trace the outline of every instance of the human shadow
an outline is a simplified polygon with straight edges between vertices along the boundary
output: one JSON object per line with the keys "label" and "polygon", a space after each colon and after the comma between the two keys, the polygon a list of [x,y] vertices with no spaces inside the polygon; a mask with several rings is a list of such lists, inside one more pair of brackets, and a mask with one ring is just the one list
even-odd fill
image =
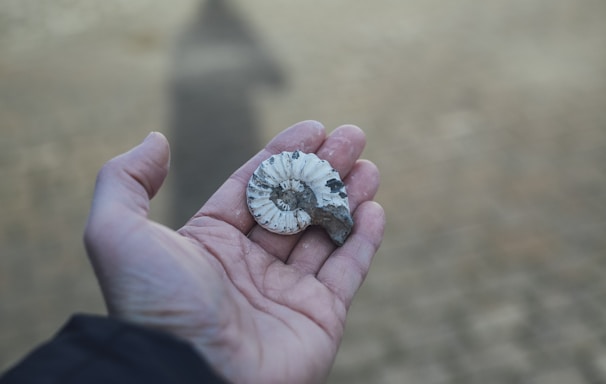
{"label": "human shadow", "polygon": [[255,153],[259,148],[259,128],[253,102],[254,91],[258,85],[265,84],[277,86],[284,82],[283,73],[264,45],[259,42],[254,32],[228,0],[208,0],[203,3],[195,20],[183,33],[176,46],[171,88],[171,135],[172,156],[171,160],[172,202],[170,222],[173,227],[179,227],[190,218],[230,174]]}

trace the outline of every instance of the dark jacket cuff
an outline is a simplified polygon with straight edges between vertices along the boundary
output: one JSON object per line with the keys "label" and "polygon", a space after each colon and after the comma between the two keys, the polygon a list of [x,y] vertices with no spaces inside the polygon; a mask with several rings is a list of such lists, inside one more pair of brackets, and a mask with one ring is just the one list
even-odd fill
{"label": "dark jacket cuff", "polygon": [[191,345],[168,334],[133,325],[113,318],[88,315],[74,315],[53,339],[39,347],[1,377],[0,384],[18,383],[53,384],[63,383],[72,384],[143,383],[176,384],[225,383],[198,354]]}

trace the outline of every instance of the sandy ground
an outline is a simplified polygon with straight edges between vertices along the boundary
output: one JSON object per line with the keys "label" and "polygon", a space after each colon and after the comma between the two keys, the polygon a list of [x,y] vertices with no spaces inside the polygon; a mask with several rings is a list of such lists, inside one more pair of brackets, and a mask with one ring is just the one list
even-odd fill
{"label": "sandy ground", "polygon": [[119,2],[25,0],[0,2],[0,240],[0,367],[7,367],[35,345],[51,336],[72,312],[104,313],[103,303],[80,241],[97,169],[108,159],[136,144],[152,129],[168,134],[173,148],[173,171],[155,204],[152,217],[174,227],[183,222],[233,169],[277,132],[299,120],[318,119],[330,130],[343,123],[355,123],[367,131],[368,145],[364,155],[380,167],[383,183],[377,199],[389,213],[385,241],[351,310],[345,337],[329,383],[606,383],[606,23],[606,3],[601,0],[465,0],[451,3],[434,0],[374,1],[234,2],[215,9],[193,0]]}

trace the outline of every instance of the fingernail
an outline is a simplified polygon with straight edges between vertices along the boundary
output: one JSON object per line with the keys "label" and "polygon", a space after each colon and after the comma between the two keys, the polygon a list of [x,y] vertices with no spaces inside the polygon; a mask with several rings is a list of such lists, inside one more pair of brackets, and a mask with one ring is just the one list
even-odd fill
{"label": "fingernail", "polygon": [[143,141],[144,142],[146,142],[151,139],[151,137],[157,134],[157,132],[155,131],[151,131],[146,137]]}

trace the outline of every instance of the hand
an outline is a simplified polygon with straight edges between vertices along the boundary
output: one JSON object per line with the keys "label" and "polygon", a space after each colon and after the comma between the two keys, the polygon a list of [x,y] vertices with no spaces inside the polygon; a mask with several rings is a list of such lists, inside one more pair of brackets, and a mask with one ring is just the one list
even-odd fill
{"label": "hand", "polygon": [[[371,201],[378,189],[379,179],[377,168],[369,161],[357,160],[365,144],[365,136],[358,127],[342,126],[327,137],[320,123],[308,121],[297,124],[276,136],[265,148],[232,175],[184,227],[176,232],[147,218],[150,199],[156,194],[168,172],[169,148],[166,139],[160,133],[152,133],[140,145],[108,162],[99,173],[91,211],[85,234],[85,244],[101,287],[110,315],[144,326],[166,331],[190,342],[219,373],[232,382],[287,383],[320,382],[328,375],[343,334],[347,309],[368,271],[371,261],[382,239],[384,224],[384,212],[380,205]],[[271,233],[256,225],[246,206],[245,189],[251,174],[261,162],[273,154],[297,149],[315,153],[332,164],[344,178],[356,224],[344,246],[336,248],[322,229],[313,227],[298,235],[284,236]]]}

